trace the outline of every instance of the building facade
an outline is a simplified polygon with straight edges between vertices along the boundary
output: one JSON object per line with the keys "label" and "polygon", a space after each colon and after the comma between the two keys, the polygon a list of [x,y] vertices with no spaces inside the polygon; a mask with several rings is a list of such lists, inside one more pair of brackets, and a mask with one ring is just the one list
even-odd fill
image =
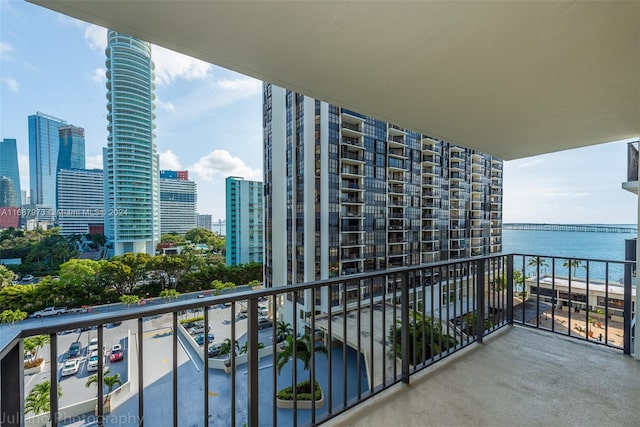
{"label": "building facade", "polygon": [[264,254],[263,247],[264,242],[263,197],[263,183],[232,176],[226,178],[225,186],[226,192],[226,261],[227,265],[245,264],[251,262],[257,262],[262,263]]}
{"label": "building facade", "polygon": [[210,214],[200,214],[196,213],[196,226],[199,228],[203,228],[209,231],[212,231],[212,215]]}
{"label": "building facade", "polygon": [[19,207],[22,203],[21,196],[22,192],[20,182],[19,167],[17,151],[17,143],[16,139],[3,139],[0,143],[0,207]]}
{"label": "building facade", "polygon": [[[265,282],[267,286],[279,286],[406,266],[485,255],[501,251],[502,161],[496,158],[313,99],[266,83],[263,87],[265,214]],[[315,301],[315,309],[326,311],[329,304],[337,305],[356,294],[336,291],[335,295]],[[299,300],[301,312],[310,312],[314,307],[307,297]],[[375,283],[376,293],[389,284]]]}
{"label": "building facade", "polygon": [[107,147],[103,150],[105,182],[105,231],[111,251],[109,255],[144,252],[153,255],[160,235],[159,190],[159,159],[154,141],[155,97],[154,70],[150,44],[109,29],[106,57],[108,128]]}
{"label": "building facade", "polygon": [[83,128],[71,125],[59,127],[59,152],[57,165],[58,170],[65,169],[85,169],[85,133]]}
{"label": "building facade", "polygon": [[58,199],[57,221],[60,228],[60,235],[66,235],[85,234],[104,230],[104,175],[102,170],[72,169],[61,169],[58,173],[58,183],[57,187]]}
{"label": "building facade", "polygon": [[161,234],[183,234],[196,227],[197,194],[195,182],[188,180],[188,171],[160,171],[160,212]]}
{"label": "building facade", "polygon": [[67,125],[67,121],[39,112],[28,117],[29,147],[30,204],[41,205],[56,210],[56,184],[60,143],[59,129]]}

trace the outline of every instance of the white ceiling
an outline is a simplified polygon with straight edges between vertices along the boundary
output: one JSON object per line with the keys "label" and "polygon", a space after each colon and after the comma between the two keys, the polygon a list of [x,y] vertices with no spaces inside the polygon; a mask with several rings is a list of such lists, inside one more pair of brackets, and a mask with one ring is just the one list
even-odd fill
{"label": "white ceiling", "polygon": [[34,3],[86,21],[127,33],[145,40],[266,81],[412,129],[499,156],[504,160],[640,136],[640,1],[522,1],[500,2],[491,1],[335,2],[309,1],[183,1],[29,0]]}

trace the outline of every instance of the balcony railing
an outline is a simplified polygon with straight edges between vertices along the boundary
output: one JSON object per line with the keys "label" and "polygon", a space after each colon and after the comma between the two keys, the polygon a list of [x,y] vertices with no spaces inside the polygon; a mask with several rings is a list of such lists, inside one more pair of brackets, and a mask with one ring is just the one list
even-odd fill
{"label": "balcony railing", "polygon": [[[44,334],[50,339],[45,357],[54,362],[44,375],[50,383],[50,422],[53,427],[82,415],[102,426],[109,416],[128,425],[204,425],[212,416],[224,425],[273,425],[322,424],[398,383],[408,383],[411,376],[513,322],[630,352],[632,309],[631,262],[589,260],[564,260],[552,257],[509,254],[437,263],[358,275],[359,268],[345,268],[342,277],[310,283],[222,295],[192,295],[173,302],[152,302],[134,309],[120,304],[96,308],[90,312],[30,320],[0,327],[0,402],[3,426],[23,426],[34,414],[25,412],[25,391],[34,387],[24,376],[23,338]],[[64,359],[65,342],[85,339],[83,330],[94,335],[99,350],[120,330],[126,344],[125,362],[126,382],[103,400],[107,361],[98,358],[97,388],[86,388],[84,378],[77,382],[60,377],[57,361]],[[202,325],[213,324],[214,342],[242,340],[246,343],[246,353],[230,352],[227,358],[207,357],[211,339],[205,332],[201,348],[179,321],[193,311],[202,317]],[[275,398],[279,390],[305,380],[321,384],[322,398],[311,393],[308,402],[292,390],[288,410]],[[280,355],[283,348],[290,348],[295,362],[302,343],[307,339],[318,349],[306,358],[309,369]],[[279,329],[258,314],[267,311],[267,319],[289,321],[293,333],[285,340],[278,336]],[[64,396],[90,395],[87,401],[62,404],[56,391],[61,383]],[[622,284],[615,283],[608,277],[621,273]],[[558,275],[567,261],[566,277]],[[596,274],[605,278],[595,282]],[[46,423],[48,414],[39,417]]]}

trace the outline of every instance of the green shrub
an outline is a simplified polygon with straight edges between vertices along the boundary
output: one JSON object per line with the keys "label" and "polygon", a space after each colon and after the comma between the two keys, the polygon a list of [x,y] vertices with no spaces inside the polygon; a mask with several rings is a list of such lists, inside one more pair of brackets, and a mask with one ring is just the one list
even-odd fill
{"label": "green shrub", "polygon": [[[298,383],[296,387],[296,400],[312,400],[310,385],[310,380],[305,380],[305,381]],[[281,400],[293,400],[293,388],[290,386],[280,390],[277,394],[277,398]],[[315,380],[315,400],[317,401],[321,399],[322,395],[320,384]]]}
{"label": "green shrub", "polygon": [[184,325],[185,324],[204,320],[204,316],[196,316],[191,318],[183,319],[179,320],[180,324]]}

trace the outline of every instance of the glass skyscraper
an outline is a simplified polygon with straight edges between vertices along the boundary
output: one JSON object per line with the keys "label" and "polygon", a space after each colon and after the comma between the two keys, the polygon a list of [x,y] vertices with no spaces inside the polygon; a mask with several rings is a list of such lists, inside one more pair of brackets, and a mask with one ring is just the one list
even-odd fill
{"label": "glass skyscraper", "polygon": [[59,131],[60,127],[68,125],[66,121],[38,112],[28,117],[29,143],[29,167],[31,204],[41,205],[56,210],[56,187],[60,142]]}
{"label": "glass skyscraper", "polygon": [[65,169],[85,169],[85,136],[84,129],[71,125],[68,126],[63,126],[59,128],[59,141],[58,170]]}
{"label": "glass skyscraper", "polygon": [[0,186],[0,207],[17,207],[21,206],[21,190],[17,149],[17,143],[16,139],[3,139],[0,143],[0,180],[4,180]]}
{"label": "glass skyscraper", "polygon": [[159,159],[154,141],[155,98],[154,69],[150,44],[130,36],[109,29],[106,51],[108,128],[107,146],[104,150],[105,198],[105,233],[111,247],[111,255],[118,255],[130,252],[144,252],[153,255],[160,236],[159,192]]}

